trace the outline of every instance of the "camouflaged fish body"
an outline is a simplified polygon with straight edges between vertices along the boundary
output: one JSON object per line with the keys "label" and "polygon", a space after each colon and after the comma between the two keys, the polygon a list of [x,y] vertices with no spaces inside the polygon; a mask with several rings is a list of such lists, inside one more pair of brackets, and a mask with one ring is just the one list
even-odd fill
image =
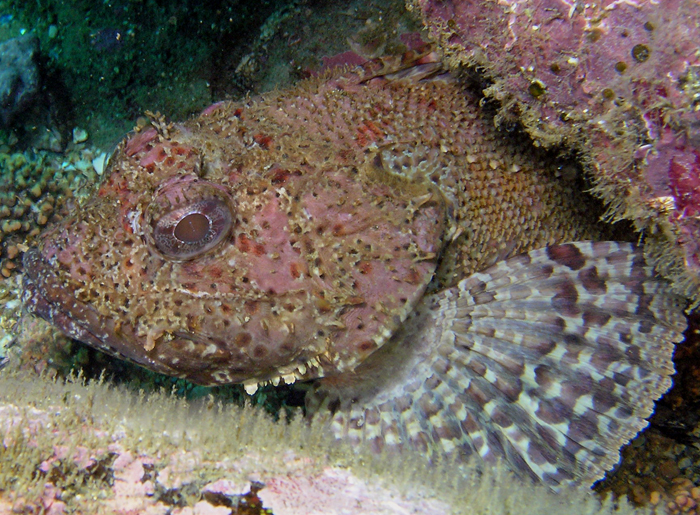
{"label": "camouflaged fish body", "polygon": [[591,484],[618,461],[618,449],[643,427],[656,399],[670,386],[672,348],[685,326],[680,301],[655,277],[637,249],[627,243],[557,243],[606,237],[588,207],[574,171],[498,134],[490,120],[479,112],[477,99],[448,76],[433,76],[437,67],[423,56],[407,70],[389,75],[370,63],[363,71],[335,72],[292,89],[241,103],[221,102],[182,126],[161,123],[130,136],[111,157],[107,176],[96,195],[71,218],[46,233],[38,247],[25,253],[25,306],[80,341],[153,370],[205,384],[286,382],[323,377],[307,400],[309,412],[331,413],[335,434],[386,449],[410,445],[434,455],[480,456],[487,462],[502,456],[516,469],[551,484]]}

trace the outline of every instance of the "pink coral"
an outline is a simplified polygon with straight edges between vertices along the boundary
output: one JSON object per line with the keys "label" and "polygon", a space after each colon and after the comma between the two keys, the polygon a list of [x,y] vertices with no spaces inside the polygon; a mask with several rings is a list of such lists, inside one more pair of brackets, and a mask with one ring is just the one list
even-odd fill
{"label": "pink coral", "polygon": [[678,289],[699,303],[700,269],[700,224],[697,219],[700,195],[700,62],[697,43],[700,39],[700,12],[696,2],[685,0],[654,1],[648,0],[580,3],[566,0],[516,0],[499,2],[468,0],[412,0],[412,7],[419,11],[441,45],[451,66],[477,66],[494,84],[484,92],[502,103],[501,119],[518,117],[537,143],[545,146],[564,145],[579,151],[594,176],[597,192],[610,205],[612,217],[629,219],[652,236],[650,250],[661,272],[674,280]]}

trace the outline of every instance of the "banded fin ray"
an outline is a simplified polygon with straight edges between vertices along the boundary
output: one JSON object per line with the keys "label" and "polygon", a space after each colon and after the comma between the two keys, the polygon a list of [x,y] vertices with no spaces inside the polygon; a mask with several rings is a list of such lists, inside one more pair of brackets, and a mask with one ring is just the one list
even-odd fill
{"label": "banded fin ray", "polygon": [[337,437],[368,442],[377,450],[390,450],[408,445],[431,455],[451,454],[462,460],[476,455],[487,464],[503,458],[516,472],[540,480],[554,488],[567,485],[590,486],[619,462],[619,449],[645,427],[656,401],[671,385],[673,348],[685,329],[684,304],[644,261],[641,249],[629,243],[603,242],[579,242],[552,246],[502,261],[485,271],[466,278],[456,286],[426,298],[391,341],[347,377],[325,378],[308,397],[307,405],[312,412],[327,406],[333,410],[333,429]]}

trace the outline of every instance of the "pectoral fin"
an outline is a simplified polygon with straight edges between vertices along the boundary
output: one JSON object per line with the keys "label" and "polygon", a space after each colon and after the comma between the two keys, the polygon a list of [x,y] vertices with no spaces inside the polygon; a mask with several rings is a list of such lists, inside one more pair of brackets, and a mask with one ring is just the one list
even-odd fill
{"label": "pectoral fin", "polygon": [[369,442],[377,451],[409,446],[433,455],[453,455],[462,460],[477,456],[486,464],[503,458],[513,470],[540,480],[554,488],[567,485],[590,486],[619,462],[619,449],[644,428],[657,400],[671,385],[673,349],[685,330],[684,300],[673,294],[667,283],[655,276],[638,247],[628,243],[602,242],[579,242],[549,247],[511,258],[461,281],[457,286],[425,298],[391,341],[350,374],[323,379],[306,402],[311,412],[331,408],[333,430],[339,438]]}

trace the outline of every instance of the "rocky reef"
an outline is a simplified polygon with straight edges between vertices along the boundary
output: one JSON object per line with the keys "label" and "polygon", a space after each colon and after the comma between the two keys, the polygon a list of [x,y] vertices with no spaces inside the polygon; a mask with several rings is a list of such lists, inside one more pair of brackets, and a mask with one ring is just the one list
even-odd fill
{"label": "rocky reef", "polygon": [[700,301],[700,109],[700,10],[693,0],[582,3],[554,0],[486,2],[472,1],[410,0],[410,7],[420,14],[445,53],[446,62],[453,68],[477,70],[481,79],[489,82],[483,93],[501,103],[497,123],[521,122],[536,144],[576,151],[596,181],[594,191],[608,204],[608,220],[628,219],[645,235],[647,253],[652,256],[658,269],[697,305]]}
{"label": "rocky reef", "polygon": [[93,162],[97,157],[92,149],[75,149],[68,155],[63,156],[43,151],[31,151],[17,152],[6,146],[0,149],[0,274],[7,279],[17,268],[18,262],[17,258],[27,241],[37,235],[48,222],[58,216],[63,206],[82,188],[95,182],[97,175]]}
{"label": "rocky reef", "polygon": [[7,126],[16,118],[38,93],[39,87],[39,72],[36,60],[39,48],[38,38],[27,34],[17,38],[11,39],[0,44],[0,123]]}

